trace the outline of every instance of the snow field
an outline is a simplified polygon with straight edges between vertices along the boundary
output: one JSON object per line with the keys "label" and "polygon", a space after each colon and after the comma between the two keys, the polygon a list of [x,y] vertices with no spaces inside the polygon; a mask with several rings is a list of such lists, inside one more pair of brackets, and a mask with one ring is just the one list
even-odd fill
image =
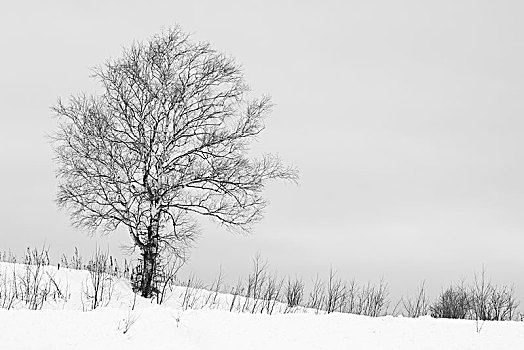
{"label": "snow field", "polygon": [[[69,291],[66,300],[46,301],[41,310],[26,310],[19,304],[12,310],[0,309],[0,349],[194,349],[414,349],[524,349],[524,322],[479,322],[467,320],[434,319],[428,316],[415,319],[389,316],[376,318],[349,314],[334,313],[317,315],[306,310],[286,314],[278,313],[273,315],[230,312],[227,306],[233,296],[220,293],[212,307],[185,310],[181,307],[186,291],[186,287],[175,287],[171,292],[166,303],[158,305],[140,297],[135,298],[128,281],[121,279],[115,281],[112,298],[108,305],[88,312],[82,311],[81,291],[89,276],[87,271],[72,270],[46,266],[46,270],[63,289]],[[24,265],[0,263],[0,275],[8,275],[12,269],[25,269]],[[199,290],[199,300],[214,292]]]}

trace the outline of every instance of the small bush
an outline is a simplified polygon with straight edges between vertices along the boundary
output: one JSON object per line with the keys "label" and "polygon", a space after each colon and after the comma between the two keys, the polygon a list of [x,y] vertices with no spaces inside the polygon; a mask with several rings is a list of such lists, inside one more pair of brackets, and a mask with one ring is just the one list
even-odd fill
{"label": "small bush", "polygon": [[471,305],[471,299],[466,288],[462,285],[458,286],[451,286],[441,293],[435,302],[430,307],[432,317],[440,318],[465,319],[470,311]]}
{"label": "small bush", "polygon": [[480,276],[476,275],[474,283],[470,289],[471,310],[472,318],[479,320],[493,320],[498,321],[517,320],[518,316],[517,309],[519,305],[515,298],[513,287],[503,286],[497,286],[486,280],[485,273],[483,269]]}
{"label": "small bush", "polygon": [[286,296],[287,307],[291,309],[297,307],[301,305],[303,299],[304,289],[304,283],[296,277],[292,282],[289,278],[288,280],[285,292]]}
{"label": "small bush", "polygon": [[19,307],[24,307],[33,310],[41,310],[46,302],[51,301],[67,300],[68,296],[67,290],[64,292],[45,267],[49,264],[48,249],[43,246],[41,250],[28,248],[24,256],[23,260],[25,264],[22,266],[11,266],[12,272],[7,274],[7,268],[0,275],[0,307],[8,309]]}

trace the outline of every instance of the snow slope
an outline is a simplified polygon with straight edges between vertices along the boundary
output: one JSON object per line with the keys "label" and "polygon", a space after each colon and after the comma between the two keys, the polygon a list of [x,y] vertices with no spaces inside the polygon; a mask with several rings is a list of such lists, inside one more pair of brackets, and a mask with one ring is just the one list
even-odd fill
{"label": "snow slope", "polygon": [[[138,297],[133,311],[132,307],[134,296],[127,281],[121,280],[116,283],[112,299],[108,306],[87,312],[82,311],[82,303],[80,299],[82,284],[87,282],[88,273],[84,271],[61,269],[49,266],[47,270],[62,287],[67,285],[70,295],[67,301],[46,303],[42,310],[35,311],[19,308],[12,310],[0,309],[0,349],[234,349],[481,349],[524,349],[524,322],[484,322],[479,333],[475,321],[433,319],[428,316],[416,319],[389,316],[376,318],[346,314],[317,315],[305,312],[273,315],[229,312],[217,302],[217,309],[182,310],[180,306],[185,290],[182,286],[174,289],[167,303],[160,306]],[[0,276],[23,266],[0,263]],[[232,296],[223,294],[218,299],[225,301]],[[128,324],[130,328],[124,333]]]}

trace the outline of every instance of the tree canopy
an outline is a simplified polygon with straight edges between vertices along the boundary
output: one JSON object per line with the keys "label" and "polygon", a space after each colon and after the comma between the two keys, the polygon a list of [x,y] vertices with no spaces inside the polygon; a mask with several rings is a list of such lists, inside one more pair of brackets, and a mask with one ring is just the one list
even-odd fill
{"label": "tree canopy", "polygon": [[91,96],[78,94],[65,103],[59,100],[54,109],[59,121],[58,131],[52,136],[57,160],[59,185],[57,200],[59,206],[69,210],[74,225],[92,230],[100,228],[109,233],[121,225],[127,227],[134,243],[151,261],[154,276],[155,260],[161,252],[180,254],[197,231],[196,218],[204,215],[235,231],[250,231],[254,223],[260,220],[267,202],[261,193],[268,179],[281,179],[297,181],[297,170],[283,164],[277,156],[269,154],[258,158],[248,157],[249,144],[264,130],[264,119],[271,110],[270,97],[251,98],[240,67],[233,59],[212,49],[209,43],[193,42],[180,28],[176,27],[145,42],[137,42],[123,52],[122,57],[108,61],[94,70],[93,76],[103,85],[103,93]]}

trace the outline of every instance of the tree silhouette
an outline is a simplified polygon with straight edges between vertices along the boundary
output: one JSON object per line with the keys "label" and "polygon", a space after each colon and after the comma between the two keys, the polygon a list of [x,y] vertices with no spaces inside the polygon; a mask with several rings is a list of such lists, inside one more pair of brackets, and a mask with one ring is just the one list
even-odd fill
{"label": "tree silhouette", "polygon": [[59,100],[53,108],[58,118],[58,131],[52,136],[58,167],[59,189],[57,199],[59,206],[69,210],[74,224],[78,227],[93,230],[100,228],[109,233],[123,224],[128,230],[134,244],[141,252],[141,273],[139,289],[143,297],[151,297],[154,292],[153,283],[158,271],[161,254],[181,254],[194,238],[197,231],[196,219],[199,215],[209,217],[235,231],[250,231],[254,223],[261,219],[263,209],[267,203],[261,192],[268,179],[297,180],[297,170],[285,165],[273,154],[254,159],[247,156],[249,143],[264,129],[263,119],[270,112],[271,102],[268,97],[253,99],[248,97],[248,88],[238,64],[232,59],[212,49],[208,43],[194,43],[178,26],[144,42],[139,42],[124,50],[122,57],[109,61],[94,71],[94,77],[103,85],[103,93],[95,96],[77,95],[65,103]]}

